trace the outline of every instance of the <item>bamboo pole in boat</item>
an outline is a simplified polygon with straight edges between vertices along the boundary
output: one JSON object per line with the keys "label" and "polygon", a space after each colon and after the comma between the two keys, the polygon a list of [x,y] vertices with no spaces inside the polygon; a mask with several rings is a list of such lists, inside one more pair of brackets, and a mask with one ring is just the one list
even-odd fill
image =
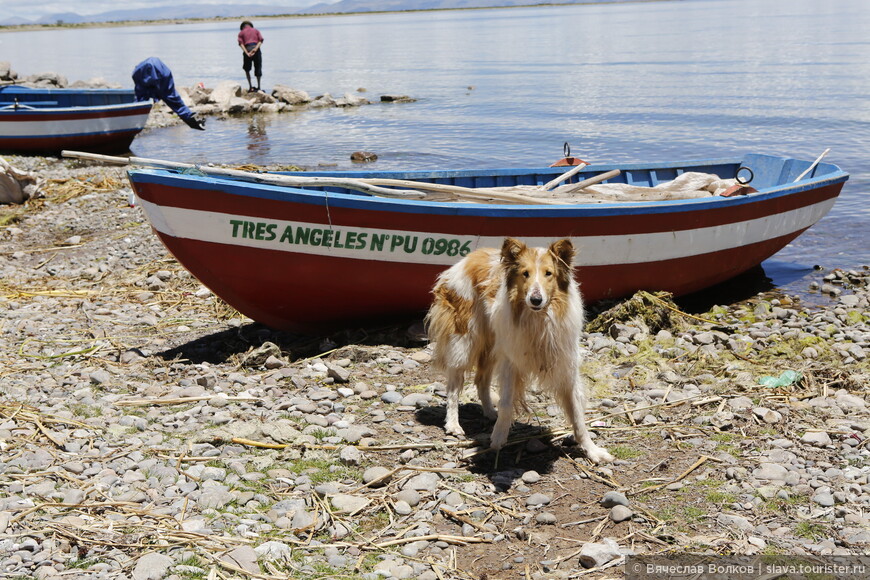
{"label": "bamboo pole in boat", "polygon": [[547,192],[560,183],[572,177],[587,167],[588,167],[588,164],[584,162],[572,168],[566,172],[544,185],[541,189]]}
{"label": "bamboo pole in boat", "polygon": [[[83,152],[63,150],[62,157],[92,160],[124,165],[135,165],[181,169],[196,169],[205,174],[228,176],[257,182],[299,187],[322,187],[327,186],[340,187],[360,191],[378,196],[397,198],[424,198],[431,197],[426,192],[448,194],[457,198],[475,201],[499,201],[520,204],[560,204],[566,202],[483,188],[469,188],[451,185],[382,178],[357,179],[316,176],[304,177],[251,172],[154,159],[134,157],[119,157]],[[391,187],[407,187],[412,189],[391,189]]]}
{"label": "bamboo pole in boat", "polygon": [[573,194],[578,192],[587,187],[614,177],[618,176],[621,172],[618,168],[587,179],[571,186],[567,186],[559,193],[568,194]]}
{"label": "bamboo pole in boat", "polygon": [[827,149],[823,151],[821,155],[803,172],[793,181],[797,182],[801,180],[815,168],[820,162],[829,152],[831,148],[827,148]]}

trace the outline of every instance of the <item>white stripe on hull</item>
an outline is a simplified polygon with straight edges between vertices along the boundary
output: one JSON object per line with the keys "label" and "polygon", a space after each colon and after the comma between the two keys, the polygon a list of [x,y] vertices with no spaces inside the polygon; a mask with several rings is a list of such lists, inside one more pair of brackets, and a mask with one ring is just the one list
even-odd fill
{"label": "white stripe on hull", "polygon": [[[501,247],[503,237],[460,236],[447,234],[339,226],[257,218],[197,210],[161,206],[139,199],[155,231],[172,237],[256,248],[366,260],[446,265],[453,264],[463,255],[479,247]],[[812,205],[773,215],[735,223],[681,231],[601,236],[574,236],[572,240],[578,248],[578,267],[643,263],[682,258],[736,248],[799,232],[821,219],[835,203],[835,197]],[[555,238],[525,237],[517,233],[528,245],[546,246]],[[309,235],[307,243],[301,243],[296,239],[297,228]],[[290,227],[291,241],[285,238]],[[323,243],[328,237],[329,247]]]}
{"label": "white stripe on hull", "polygon": [[149,111],[145,113],[134,115],[78,119],[43,121],[26,121],[4,122],[0,117],[0,137],[55,137],[69,135],[78,135],[117,132],[142,129],[147,121]]}

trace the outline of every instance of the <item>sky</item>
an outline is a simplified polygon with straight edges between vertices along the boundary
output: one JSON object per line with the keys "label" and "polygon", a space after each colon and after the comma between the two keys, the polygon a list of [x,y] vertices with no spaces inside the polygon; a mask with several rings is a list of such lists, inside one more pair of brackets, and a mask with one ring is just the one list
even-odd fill
{"label": "sky", "polygon": [[[0,22],[9,18],[23,18],[29,20],[37,20],[44,16],[71,12],[85,16],[122,9],[150,9],[157,13],[161,7],[181,5],[210,5],[217,4],[264,5],[282,7],[287,7],[288,13],[319,2],[321,0],[259,0],[254,2],[243,0],[129,0],[122,2],[115,0],[67,0],[63,1],[51,0],[0,0]],[[335,0],[325,0],[330,2]]]}

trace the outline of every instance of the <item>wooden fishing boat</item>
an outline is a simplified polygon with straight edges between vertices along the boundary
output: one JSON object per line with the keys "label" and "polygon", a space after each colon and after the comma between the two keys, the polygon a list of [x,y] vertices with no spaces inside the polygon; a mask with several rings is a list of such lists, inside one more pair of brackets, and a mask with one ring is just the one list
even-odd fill
{"label": "wooden fishing boat", "polygon": [[[832,206],[849,175],[833,164],[756,154],[736,158],[653,164],[594,165],[573,169],[570,182],[615,174],[607,182],[656,187],[689,172],[704,172],[724,178],[752,177],[750,185],[730,196],[709,194],[701,198],[660,201],[602,202],[580,198],[569,202],[498,197],[499,187],[521,185],[537,191],[563,174],[564,168],[497,170],[251,174],[224,169],[225,175],[206,175],[221,170],[202,167],[132,169],[127,175],[156,234],[180,263],[217,295],[248,317],[275,328],[312,333],[426,311],[436,274],[478,247],[500,246],[505,236],[519,237],[531,245],[543,245],[562,237],[571,237],[579,251],[577,273],[586,302],[629,295],[640,289],[669,291],[678,296],[703,289],[733,277],[763,262],[824,216]],[[418,183],[418,192],[441,189],[497,196],[496,203],[405,198],[416,193],[407,180]]]}
{"label": "wooden fishing boat", "polygon": [[72,148],[88,151],[121,152],[127,151],[133,139],[144,127],[151,109],[151,102],[136,102],[134,90],[114,89],[53,89],[31,88],[13,85],[0,87],[0,151],[19,153],[57,153],[64,149]]}

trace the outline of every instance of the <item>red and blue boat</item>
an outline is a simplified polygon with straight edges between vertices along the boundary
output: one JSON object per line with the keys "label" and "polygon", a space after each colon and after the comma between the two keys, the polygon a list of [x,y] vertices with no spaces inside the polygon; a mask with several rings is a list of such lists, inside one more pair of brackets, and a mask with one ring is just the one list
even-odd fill
{"label": "red and blue boat", "polygon": [[145,126],[152,106],[150,101],[137,103],[133,90],[117,89],[72,89],[34,88],[13,85],[0,87],[0,151],[25,154],[44,153],[57,153],[64,149],[75,149],[85,151],[126,152],[135,137]]}
{"label": "red and blue boat", "polygon": [[[179,262],[213,292],[246,316],[274,328],[313,333],[425,312],[430,302],[430,290],[438,273],[478,247],[499,247],[505,235],[520,238],[532,245],[546,245],[557,238],[570,237],[578,249],[577,274],[586,302],[626,296],[638,290],[665,290],[680,296],[709,287],[759,265],[828,213],[849,175],[834,164],[752,153],[736,158],[648,164],[590,165],[570,179],[580,181],[620,169],[620,173],[608,181],[655,187],[686,172],[705,172],[728,178],[752,176],[751,186],[738,195],[664,201],[544,204],[452,202],[384,197],[341,185],[355,180],[387,187],[395,180],[407,189],[406,180],[474,189],[521,185],[542,186],[564,172],[564,168],[489,170],[267,174],[209,175],[195,169],[146,168],[129,170],[128,176],[154,231]],[[301,187],[268,182],[282,179],[311,180]]]}

